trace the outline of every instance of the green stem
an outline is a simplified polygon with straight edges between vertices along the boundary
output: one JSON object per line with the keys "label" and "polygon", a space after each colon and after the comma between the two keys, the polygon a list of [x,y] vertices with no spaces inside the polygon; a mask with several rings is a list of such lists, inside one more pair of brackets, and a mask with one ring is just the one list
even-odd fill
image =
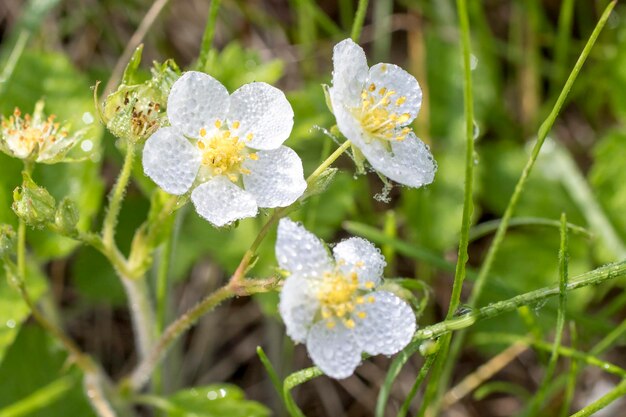
{"label": "green stem", "polygon": [[[502,243],[517,204],[544,142],[558,115],[581,69],[616,3],[614,0],[606,8],[579,57],[550,113],[539,129],[536,143],[517,183],[508,204],[494,238],[481,267],[468,302],[469,306],[476,306],[480,300],[481,295],[490,273],[497,254]],[[449,378],[463,343],[464,333],[460,333],[456,338],[446,359],[448,364],[444,373],[444,385]]]}
{"label": "green stem", "polygon": [[418,389],[425,379],[432,365],[435,361],[437,356],[439,356],[434,354],[427,357],[416,379],[400,409],[396,417],[405,417],[407,414],[410,407],[412,401],[416,394]]}
{"label": "green stem", "polygon": [[147,355],[141,361],[129,377],[129,382],[132,388],[136,391],[140,390],[147,381],[154,370],[156,366],[179,336],[193,325],[204,315],[215,308],[224,301],[235,296],[248,296],[255,293],[266,292],[273,289],[278,284],[278,279],[274,278],[270,278],[266,280],[249,280],[235,283],[231,280],[228,284],[216,290],[182,315],[167,327],[158,341]]}
{"label": "green stem", "polygon": [[127,149],[122,169],[112,190],[109,195],[109,204],[103,224],[102,237],[104,246],[109,249],[115,247],[114,236],[118,218],[122,203],[130,178],[135,155],[135,145],[131,141],[127,141]]}
{"label": "green stem", "polygon": [[567,224],[565,212],[561,217],[561,236],[559,258],[560,262],[559,269],[560,274],[559,289],[559,306],[557,314],[557,322],[555,336],[548,365],[536,395],[532,398],[529,414],[532,416],[536,415],[543,403],[548,389],[555,371],[559,354],[565,322],[566,306],[567,301],[568,261],[569,254],[568,247]]}
{"label": "green stem", "polygon": [[590,416],[601,410],[609,405],[614,401],[626,395],[626,379],[623,379],[615,388],[601,398],[572,415],[571,417],[585,417]]}
{"label": "green stem", "polygon": [[208,18],[202,40],[200,53],[197,64],[198,68],[203,71],[207,71],[207,66],[212,48],[215,32],[216,22],[221,0],[211,0]]}
{"label": "green stem", "polygon": [[127,296],[128,306],[131,316],[135,336],[136,346],[140,359],[146,358],[150,353],[154,344],[156,333],[156,326],[154,308],[150,299],[147,279],[144,277],[132,278],[120,275],[121,282],[123,285]]}
{"label": "green stem", "polygon": [[[457,7],[461,38],[461,45],[464,73],[464,95],[466,148],[464,200],[463,211],[457,261],[452,291],[447,314],[448,319],[453,317],[460,303],[460,299],[464,281],[466,277],[466,266],[468,259],[469,234],[473,209],[473,203],[474,155],[474,126],[473,103],[470,56],[471,51],[470,28],[466,0],[457,0]],[[445,336],[441,341],[441,354],[437,355],[430,384],[426,393],[424,403],[430,405],[431,400],[435,399],[434,408],[438,408],[438,399],[447,384],[446,377],[442,379],[445,365],[448,359],[448,353],[452,335]]]}
{"label": "green stem", "polygon": [[[545,218],[531,217],[515,217],[510,219],[508,228],[513,227],[542,226],[560,228],[560,221]],[[470,230],[470,241],[475,241],[492,233],[497,230],[501,222],[500,218],[479,223]],[[567,223],[567,229],[570,232],[588,237],[594,236],[586,229],[580,226],[571,223]]]}
{"label": "green stem", "polygon": [[31,30],[22,30],[19,35],[15,45],[8,59],[0,76],[0,95],[3,95],[9,83],[8,82],[11,77],[20,58],[24,50],[29,39],[31,34]]}
{"label": "green stem", "polygon": [[6,406],[0,410],[0,417],[18,417],[30,415],[35,412],[43,409],[50,404],[58,400],[67,394],[76,384],[76,378],[72,375],[68,375],[55,380],[41,388],[36,390],[27,396]]}
{"label": "green stem", "polygon": [[317,167],[311,175],[306,179],[308,187],[327,169],[353,144],[348,140],[347,140]]}
{"label": "green stem", "polygon": [[351,32],[351,38],[354,42],[358,42],[360,37],[361,32],[364,22],[368,4],[368,0],[359,0],[358,7],[354,19]]}

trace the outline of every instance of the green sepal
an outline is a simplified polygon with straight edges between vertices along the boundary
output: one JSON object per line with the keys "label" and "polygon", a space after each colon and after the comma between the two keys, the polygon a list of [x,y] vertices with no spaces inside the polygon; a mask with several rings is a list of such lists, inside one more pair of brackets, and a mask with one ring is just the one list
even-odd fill
{"label": "green sepal", "polygon": [[7,259],[15,253],[16,238],[16,234],[14,230],[11,225],[5,224],[0,224],[0,259]]}
{"label": "green sepal", "polygon": [[62,201],[58,205],[55,215],[55,225],[60,231],[66,234],[73,234],[76,230],[76,226],[79,220],[79,212],[76,203],[68,197],[64,197]]}
{"label": "green sepal", "polygon": [[31,226],[42,226],[54,220],[56,208],[56,203],[54,197],[44,188],[37,185],[32,179],[28,173],[24,172],[22,186],[15,189],[13,193],[14,203],[13,201],[12,208],[16,215],[26,223]]}

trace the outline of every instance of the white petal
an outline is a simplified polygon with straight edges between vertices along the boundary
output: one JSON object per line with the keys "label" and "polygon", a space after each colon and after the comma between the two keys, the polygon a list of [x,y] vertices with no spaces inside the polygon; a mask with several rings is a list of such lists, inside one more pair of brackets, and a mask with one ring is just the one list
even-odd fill
{"label": "white petal", "polygon": [[332,86],[330,92],[334,111],[337,106],[342,106],[354,107],[360,104],[361,96],[361,92],[368,74],[368,69],[366,57],[362,48],[350,39],[346,39],[336,44],[333,50],[333,71]]}
{"label": "white petal", "polygon": [[307,185],[303,173],[302,163],[296,152],[284,145],[274,150],[256,152],[258,160],[247,159],[243,168],[250,169],[250,174],[242,176],[246,190],[255,196],[258,206],[268,208],[288,206],[294,202],[303,194]]}
{"label": "white petal", "polygon": [[167,113],[171,125],[177,128],[189,137],[196,138],[200,137],[200,130],[204,128],[209,136],[216,128],[215,124],[216,120],[225,120],[229,106],[229,99],[228,90],[218,81],[205,73],[190,71],[183,74],[173,85],[168,98]]}
{"label": "white petal", "polygon": [[342,379],[351,376],[361,361],[361,351],[354,338],[353,331],[348,329],[340,323],[329,329],[325,321],[319,321],[311,329],[307,338],[307,349],[310,356],[314,363],[328,376],[337,379]]}
{"label": "white petal", "polygon": [[298,276],[292,275],[286,279],[280,294],[279,310],[285,324],[287,333],[294,342],[301,343],[306,342],[307,335],[319,306],[318,300],[310,290],[308,281]]}
{"label": "white petal", "polygon": [[201,156],[197,149],[185,138],[172,127],[164,127],[156,131],[145,143],[142,160],[144,173],[165,191],[171,194],[180,195],[188,191],[195,179],[200,165]]}
{"label": "white petal", "polygon": [[[266,150],[278,148],[290,135],[293,125],[293,110],[282,91],[266,83],[260,82],[255,82],[242,86],[231,95],[231,102],[228,118],[230,126],[239,137],[247,139],[246,145],[255,149]],[[234,122],[239,122],[239,128],[234,128]]]}
{"label": "white petal", "polygon": [[[420,109],[422,101],[422,92],[416,78],[401,68],[393,64],[380,63],[375,65],[370,69],[368,78],[365,84],[368,86],[372,84],[376,86],[375,94],[378,94],[381,88],[385,88],[388,91],[395,91],[394,95],[390,97],[390,103],[387,108],[392,113],[402,114],[407,113],[411,116],[404,125],[410,124],[417,115]],[[404,97],[402,104],[398,105],[396,103],[402,97]]]}
{"label": "white petal", "polygon": [[311,278],[320,277],[324,272],[333,270],[331,259],[325,246],[317,237],[308,231],[301,225],[286,218],[280,220],[277,230],[276,255],[278,263],[281,268],[290,272],[291,274],[306,278]]}
{"label": "white petal", "polygon": [[386,262],[380,251],[370,242],[362,238],[354,237],[343,241],[336,245],[333,249],[334,256],[337,264],[342,271],[347,274],[354,272],[356,273],[359,281],[360,287],[364,288],[367,282],[371,282],[374,286],[378,285],[381,279]]}
{"label": "white petal", "polygon": [[392,355],[403,349],[410,341],[416,330],[415,316],[410,306],[404,301],[392,293],[384,291],[378,291],[371,294],[374,298],[374,302],[361,305],[358,311],[366,312],[366,317],[362,319],[355,319],[356,325],[354,329],[354,333],[361,349],[371,355],[383,354]]}
{"label": "white petal", "polygon": [[354,141],[372,166],[376,170],[392,180],[404,185],[417,188],[432,183],[437,169],[437,165],[428,147],[418,138],[412,132],[407,135],[403,141],[391,140],[391,152],[387,151],[379,141],[373,139],[368,143],[361,141],[360,146]]}
{"label": "white petal", "polygon": [[195,188],[192,193],[191,198],[198,214],[216,226],[221,227],[239,219],[256,216],[258,210],[257,205],[253,196],[239,187],[223,176],[219,176],[212,179]]}

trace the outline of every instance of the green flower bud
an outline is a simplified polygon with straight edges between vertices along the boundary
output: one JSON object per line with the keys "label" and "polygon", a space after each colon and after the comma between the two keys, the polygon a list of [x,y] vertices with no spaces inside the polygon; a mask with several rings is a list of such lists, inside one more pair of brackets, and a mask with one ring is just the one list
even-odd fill
{"label": "green flower bud", "polygon": [[13,255],[16,241],[16,234],[12,227],[6,224],[2,224],[0,227],[0,258],[4,258]]}
{"label": "green flower bud", "polygon": [[56,205],[55,199],[49,193],[46,189],[37,185],[28,174],[24,173],[22,186],[15,189],[13,194],[14,200],[12,208],[18,217],[31,226],[41,226],[54,220]]}
{"label": "green flower bud", "polygon": [[63,232],[68,233],[74,232],[79,219],[79,214],[78,209],[75,202],[67,197],[65,197],[59,204],[56,211],[55,216],[55,223],[58,228]]}
{"label": "green flower bud", "polygon": [[180,75],[180,70],[173,61],[167,61],[162,64],[155,63],[151,71],[152,77],[148,80],[139,84],[137,70],[141,59],[142,47],[137,48],[124,73],[123,82],[114,93],[110,94],[105,101],[103,111],[103,117],[108,130],[117,137],[126,139],[134,143],[142,143],[166,121],[165,110],[168,95],[172,85]]}

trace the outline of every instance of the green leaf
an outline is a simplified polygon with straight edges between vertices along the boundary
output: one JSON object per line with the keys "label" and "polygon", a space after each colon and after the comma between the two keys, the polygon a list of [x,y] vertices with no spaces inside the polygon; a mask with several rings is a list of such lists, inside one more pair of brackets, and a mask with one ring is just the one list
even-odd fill
{"label": "green leaf", "polygon": [[[30,316],[30,310],[22,298],[17,289],[9,285],[4,269],[0,269],[0,364],[6,353],[7,348],[13,343],[22,323]],[[47,289],[47,282],[45,278],[39,270],[28,265],[28,276],[25,282],[28,292],[35,303]],[[0,381],[5,380],[0,377]]]}
{"label": "green leaf", "polygon": [[69,374],[73,381],[72,388],[64,391],[63,395],[48,396],[47,401],[32,405],[28,414],[19,414],[32,417],[69,416],[95,417],[82,388],[80,373],[77,369],[66,371],[67,354],[49,335],[36,325],[23,326],[14,344],[8,351],[5,359],[0,366],[0,380],[2,384],[0,391],[0,410],[15,403],[27,401],[37,392],[45,391],[50,385]]}
{"label": "green leaf", "polygon": [[593,151],[594,157],[594,162],[590,174],[590,181],[602,206],[603,206],[623,240],[626,240],[626,216],[624,216],[624,209],[626,205],[626,170],[624,170],[624,161],[626,161],[626,132],[615,131],[610,133],[599,141],[595,146]]}
{"label": "green leaf", "polygon": [[233,385],[227,384],[215,384],[206,386],[192,388],[177,392],[168,398],[170,406],[166,417],[265,417],[270,415],[270,411],[266,407],[259,403],[254,401],[246,400],[244,393],[241,389]]}

